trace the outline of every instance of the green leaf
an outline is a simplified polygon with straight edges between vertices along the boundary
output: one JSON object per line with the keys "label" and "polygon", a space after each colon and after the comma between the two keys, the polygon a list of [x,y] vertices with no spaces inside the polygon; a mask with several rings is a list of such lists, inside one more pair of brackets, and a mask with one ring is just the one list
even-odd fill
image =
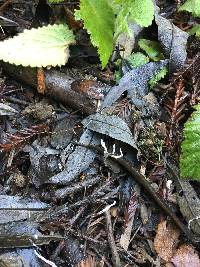
{"label": "green leaf", "polygon": [[129,0],[130,16],[130,20],[134,21],[135,22],[141,26],[146,27],[150,26],[154,17],[154,5],[152,0]]}
{"label": "green leaf", "polygon": [[130,34],[128,30],[128,23],[131,22],[136,22],[134,23],[141,25],[139,26],[147,27],[151,24],[154,17],[154,8],[153,1],[151,0],[129,0],[123,1],[125,0],[118,0],[120,1],[115,1],[115,3],[121,5],[121,8],[116,19],[115,28],[115,38],[122,32],[124,32]]}
{"label": "green leaf", "polygon": [[108,3],[113,10],[113,11],[115,15],[119,13],[120,9],[120,5],[118,3],[117,4],[115,0],[107,0]]}
{"label": "green leaf", "polygon": [[192,13],[194,15],[192,16],[199,17],[200,15],[200,0],[187,0],[179,9],[179,11],[187,11]]}
{"label": "green leaf", "polygon": [[113,10],[108,3],[107,0],[80,0],[80,9],[75,12],[76,19],[82,19],[84,22],[84,27],[90,35],[92,44],[97,47],[101,62],[103,67],[105,67],[112,53],[114,40],[113,41],[114,29],[114,23],[115,19]]}
{"label": "green leaf", "polygon": [[162,68],[152,79],[150,79],[148,83],[151,90],[162,78],[163,78],[165,77],[168,71],[167,67]]}
{"label": "green leaf", "polygon": [[180,174],[182,178],[184,178],[196,180],[200,180],[200,163],[199,165],[200,159],[200,104],[193,107],[196,109],[189,120],[185,123],[183,135],[184,135],[184,139],[182,143],[181,148],[180,169]]}
{"label": "green leaf", "polygon": [[142,53],[138,52],[137,53],[133,53],[129,56],[126,59],[128,63],[129,63],[132,68],[134,68],[139,67],[149,62],[149,58]]}
{"label": "green leaf", "polygon": [[[130,65],[131,68],[136,68],[141,66],[149,62],[149,58],[142,53],[138,52],[137,53],[133,53],[126,58],[125,61],[126,62]],[[120,71],[122,63],[122,61],[123,60],[119,59],[115,62],[115,66],[118,67],[118,70],[115,71],[115,80],[118,84],[119,81],[122,77],[122,71]]]}
{"label": "green leaf", "polygon": [[200,24],[198,24],[194,26],[193,27],[190,31],[189,30],[190,34],[195,35],[197,35],[195,36],[200,38]]}
{"label": "green leaf", "polygon": [[146,52],[149,57],[154,61],[158,61],[164,59],[164,55],[163,55],[161,47],[159,43],[158,42],[145,39],[140,39],[138,43],[139,47]]}
{"label": "green leaf", "polygon": [[116,18],[115,23],[115,31],[114,38],[116,41],[117,37],[121,34],[119,33],[124,33],[131,37],[132,37],[133,33],[130,30],[128,26],[128,22],[129,14],[128,7],[123,7],[125,8],[121,8]]}
{"label": "green leaf", "polygon": [[0,42],[0,60],[13,64],[18,65],[35,67],[58,66],[64,65],[67,61],[69,56],[69,51],[68,46],[74,42],[74,37],[72,32],[68,29],[67,25],[59,24],[61,25],[51,25],[43,27],[36,29],[26,30],[22,33],[10,39]]}

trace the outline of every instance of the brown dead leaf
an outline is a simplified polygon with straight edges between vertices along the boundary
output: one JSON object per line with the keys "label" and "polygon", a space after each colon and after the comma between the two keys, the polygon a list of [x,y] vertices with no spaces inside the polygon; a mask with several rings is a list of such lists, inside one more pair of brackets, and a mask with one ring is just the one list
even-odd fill
{"label": "brown dead leaf", "polygon": [[171,259],[174,253],[180,233],[179,229],[178,229],[174,227],[170,224],[168,224],[168,226],[166,221],[164,221],[160,223],[159,222],[156,236],[154,240],[154,246],[156,251],[161,258],[167,262],[171,261]]}
{"label": "brown dead leaf", "polygon": [[200,267],[200,261],[199,257],[197,253],[192,246],[190,246],[185,244],[181,246],[177,249],[177,250],[171,261],[174,265],[176,267]]}
{"label": "brown dead leaf", "polygon": [[130,242],[133,225],[134,220],[136,211],[138,206],[138,192],[136,191],[134,192],[133,192],[130,199],[128,208],[125,213],[126,223],[124,231],[125,232],[121,235],[120,242],[121,247],[125,250],[128,250],[128,247]]}

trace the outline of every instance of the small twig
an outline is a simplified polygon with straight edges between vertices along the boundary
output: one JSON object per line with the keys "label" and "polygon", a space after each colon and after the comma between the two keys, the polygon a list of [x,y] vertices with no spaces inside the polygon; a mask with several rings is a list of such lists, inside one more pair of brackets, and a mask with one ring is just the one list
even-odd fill
{"label": "small twig", "polygon": [[3,99],[4,99],[11,102],[15,104],[25,105],[26,106],[31,104],[31,103],[17,98],[10,96],[3,95]]}
{"label": "small twig", "polygon": [[87,206],[86,204],[85,206],[81,206],[78,211],[75,215],[75,216],[71,218],[69,222],[71,226],[74,225],[77,220],[78,220],[85,210]]}
{"label": "small twig", "polygon": [[73,193],[73,194],[84,189],[84,188],[91,187],[96,184],[100,182],[101,178],[100,176],[97,176],[91,179],[88,179],[82,182],[77,183],[74,185],[65,187],[61,189],[56,190],[53,194],[53,196],[57,198],[62,199]]}
{"label": "small twig", "polygon": [[[141,185],[149,195],[165,213],[166,214],[170,217],[177,226],[187,237],[190,241],[195,242],[199,242],[199,240],[196,240],[192,234],[178,218],[175,214],[167,205],[157,194],[154,189],[151,185],[149,181],[132,166],[132,164],[123,158],[116,158],[111,156],[113,155],[108,154],[107,157],[112,159],[112,160],[120,165],[135,179],[137,183]],[[92,145],[86,145],[79,143],[74,143],[77,145],[97,150],[100,154],[104,155],[104,151],[102,148]]]}
{"label": "small twig", "polygon": [[85,239],[85,240],[94,244],[98,244],[96,245],[101,246],[105,249],[106,246],[107,248],[107,242],[103,242],[89,237],[85,235],[83,235],[83,234],[76,231],[71,228],[68,228],[67,232],[68,231],[74,235],[75,236],[80,238],[81,239]]}
{"label": "small twig", "polygon": [[113,232],[111,219],[110,210],[106,210],[105,213],[106,217],[106,221],[108,234],[108,240],[110,247],[112,255],[113,265],[117,267],[120,267],[121,265],[119,254],[118,254],[116,246],[114,237]]}
{"label": "small twig", "polygon": [[[71,205],[70,205],[67,203],[57,207],[56,209],[50,209],[41,216],[40,215],[37,219],[38,222],[42,222],[56,219],[60,216],[64,214],[66,215],[69,211],[73,209],[81,206],[86,205],[93,203],[94,200],[96,204],[98,202],[103,202],[109,193],[104,193],[104,191],[112,182],[112,180],[109,180],[107,183],[100,187],[97,191],[90,195],[75,203]],[[112,194],[116,194],[118,190],[117,188],[116,193],[113,189]]]}
{"label": "small twig", "polygon": [[14,1],[12,0],[8,0],[0,6],[0,13],[4,12],[7,7]]}

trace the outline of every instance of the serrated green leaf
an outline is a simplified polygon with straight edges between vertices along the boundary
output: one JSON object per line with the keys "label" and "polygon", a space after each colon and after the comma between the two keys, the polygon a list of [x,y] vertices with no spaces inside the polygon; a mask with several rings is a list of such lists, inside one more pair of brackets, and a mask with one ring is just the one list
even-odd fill
{"label": "serrated green leaf", "polygon": [[138,43],[139,47],[146,52],[149,57],[154,61],[158,61],[164,59],[164,55],[163,55],[161,47],[159,43],[158,42],[145,39],[140,39]]}
{"label": "serrated green leaf", "polygon": [[84,22],[84,27],[90,35],[92,44],[97,47],[101,62],[103,67],[105,67],[112,53],[114,40],[113,41],[114,29],[114,24],[115,18],[113,10],[110,6],[106,0],[102,0],[98,1],[94,0],[80,0],[80,10],[76,11],[75,14],[76,19],[82,19]]}
{"label": "serrated green leaf", "polygon": [[200,104],[193,107],[196,109],[189,120],[185,123],[183,135],[184,135],[184,139],[181,146],[180,171],[181,178],[185,178],[195,180],[200,180],[200,163],[199,165],[200,159]]}
{"label": "serrated green leaf", "polygon": [[200,15],[200,0],[187,0],[179,9],[179,11],[187,11],[192,13],[194,15],[192,16],[199,17]]}
{"label": "serrated green leaf", "polygon": [[115,28],[115,37],[117,37],[121,32],[130,33],[128,30],[128,23],[130,22],[134,22],[140,25],[140,26],[147,27],[151,25],[154,15],[154,8],[153,1],[151,0],[129,0],[123,1],[125,0],[118,0],[120,1],[115,1],[116,4],[120,4],[121,5],[121,9],[116,19]]}
{"label": "serrated green leaf", "polygon": [[152,0],[129,0],[130,14],[130,19],[132,20],[141,26],[146,27],[150,26],[154,17],[154,5]]}
{"label": "serrated green leaf", "polygon": [[167,67],[165,67],[159,71],[152,79],[150,79],[148,83],[151,90],[162,78],[163,78],[165,77],[168,72],[168,71]]}
{"label": "serrated green leaf", "polygon": [[13,64],[18,65],[35,67],[58,66],[64,65],[67,61],[69,56],[68,46],[74,42],[74,37],[72,31],[70,31],[67,25],[62,24],[58,25],[51,25],[43,27],[36,29],[26,30],[22,33],[10,39],[0,42],[0,60]]}
{"label": "serrated green leaf", "polygon": [[119,13],[117,15],[115,22],[115,29],[114,38],[116,41],[117,37],[121,34],[119,33],[124,33],[131,37],[133,35],[132,30],[131,32],[128,26],[129,13],[128,8],[128,7],[124,6],[126,7],[120,9]]}
{"label": "serrated green leaf", "polygon": [[197,35],[195,36],[200,38],[200,24],[197,25],[193,26],[193,27],[189,32],[190,34],[195,35]]}

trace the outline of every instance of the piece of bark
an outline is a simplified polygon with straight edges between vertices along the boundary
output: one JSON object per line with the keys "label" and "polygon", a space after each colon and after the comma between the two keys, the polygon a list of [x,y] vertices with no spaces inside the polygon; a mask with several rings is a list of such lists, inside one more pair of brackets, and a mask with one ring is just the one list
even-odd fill
{"label": "piece of bark", "polygon": [[25,248],[26,247],[32,247],[36,245],[41,245],[48,244],[52,241],[59,241],[64,239],[63,237],[56,235],[43,235],[39,236],[31,235],[26,234],[26,235],[3,235],[0,234],[0,248],[14,248],[21,247]]}
{"label": "piece of bark", "polygon": [[[53,176],[45,182],[47,183],[64,185],[68,185],[72,183],[73,181],[77,180],[81,172],[85,171],[94,160],[96,155],[96,151],[92,151],[92,150],[85,147],[78,146],[75,149],[69,156],[66,163],[65,168],[63,171]],[[100,145],[100,137],[95,133],[94,133],[88,129],[86,129],[83,133],[80,138],[80,142],[87,145],[88,144]]]}
{"label": "piece of bark", "polygon": [[28,219],[34,221],[38,216],[43,214],[49,207],[50,209],[50,205],[47,204],[38,200],[36,200],[29,198],[21,198],[17,196],[0,195],[0,211],[1,215],[0,220],[0,224],[6,224],[10,222],[15,222],[24,220]]}
{"label": "piece of bark", "polygon": [[177,193],[177,199],[180,210],[182,214],[188,223],[188,228],[192,230],[196,235],[200,235],[200,215],[199,217],[200,211],[200,199],[192,186],[189,181],[186,181],[182,179],[178,179],[181,186],[181,192],[180,190],[178,195]]}
{"label": "piece of bark", "polygon": [[[46,89],[45,94],[66,105],[74,109],[89,115],[97,111],[99,101],[103,99],[104,95],[105,86],[104,86],[97,82],[92,80],[76,80],[70,76],[59,71],[53,70],[44,70],[45,78]],[[37,89],[37,68],[32,68],[12,65],[4,62],[0,62],[0,65],[3,69],[3,71],[13,78],[22,82]]]}
{"label": "piece of bark", "polygon": [[54,193],[53,191],[53,196],[58,199],[62,199],[66,197],[71,194],[75,194],[77,192],[92,186],[98,183],[101,179],[100,175],[95,177],[91,179],[88,179],[82,182],[77,183],[77,181],[74,185],[65,187],[60,189],[57,189]]}

